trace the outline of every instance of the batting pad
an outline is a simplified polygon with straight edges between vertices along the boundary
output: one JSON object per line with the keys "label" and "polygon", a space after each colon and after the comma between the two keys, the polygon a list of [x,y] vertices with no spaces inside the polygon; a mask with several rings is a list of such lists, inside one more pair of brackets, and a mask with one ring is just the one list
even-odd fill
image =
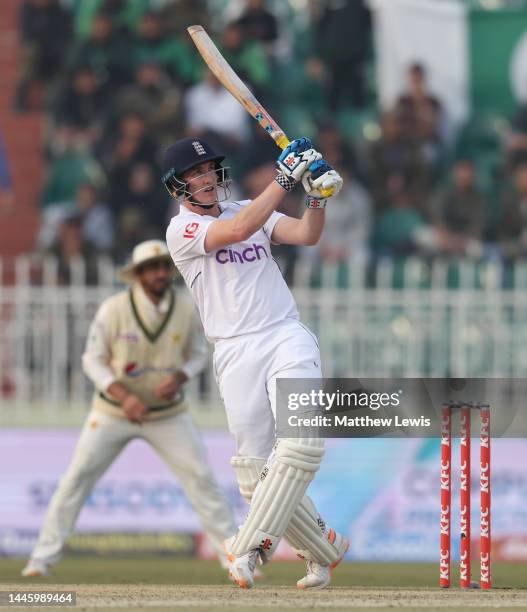
{"label": "batting pad", "polygon": [[292,516],[319,467],[324,451],[324,441],[319,438],[290,439],[285,438],[279,440],[267,464],[262,471],[259,484],[255,490],[248,515],[233,544],[231,550],[234,555],[241,556],[254,549],[259,549],[266,558],[271,556],[288,526]]}
{"label": "batting pad", "polygon": [[[314,561],[323,565],[330,565],[336,562],[340,556],[339,550],[328,540],[324,522],[318,514],[312,501],[309,497],[304,495],[300,503],[294,511],[284,536],[295,550],[298,555],[307,560]],[[255,489],[260,480],[260,475],[265,465],[265,460],[260,458],[235,456],[231,458],[231,464],[236,474],[241,495],[250,503]]]}
{"label": "batting pad", "polygon": [[250,504],[254,492],[260,480],[260,476],[266,463],[265,459],[255,457],[233,456],[230,462],[235,472],[239,488],[240,493]]}
{"label": "batting pad", "polygon": [[308,496],[304,496],[292,516],[289,524],[284,534],[284,536],[299,555],[307,560],[314,561],[322,565],[331,565],[336,562],[340,558],[341,554],[335,545],[329,541],[324,522],[318,513],[312,501]]}

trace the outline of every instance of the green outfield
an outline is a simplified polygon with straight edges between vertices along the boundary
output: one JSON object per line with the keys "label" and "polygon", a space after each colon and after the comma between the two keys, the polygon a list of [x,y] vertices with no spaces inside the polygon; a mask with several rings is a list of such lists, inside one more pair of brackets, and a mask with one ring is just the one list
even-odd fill
{"label": "green outfield", "polygon": [[[136,584],[165,584],[212,585],[226,583],[225,573],[217,563],[192,559],[174,559],[152,556],[145,556],[138,558],[90,557],[68,557],[54,567],[49,577],[31,581],[44,583],[49,582],[97,584],[127,583]],[[333,574],[333,586],[435,587],[438,583],[438,565],[431,563],[343,563]],[[527,589],[527,564],[494,564],[493,569],[493,587]],[[300,562],[272,562],[263,568],[266,577],[265,584],[286,586],[293,585],[306,567]],[[19,582],[24,560],[0,558],[0,582]],[[457,581],[456,569],[453,567],[453,582]]]}
{"label": "green outfield", "polygon": [[455,588],[445,591],[438,588],[438,564],[344,563],[334,573],[333,587],[325,591],[304,592],[291,588],[302,574],[303,564],[299,562],[274,562],[264,568],[265,578],[249,592],[242,591],[227,581],[224,571],[215,562],[142,556],[138,558],[94,557],[68,557],[55,567],[48,578],[22,580],[20,574],[24,560],[0,559],[0,590],[12,589],[59,588],[73,588],[78,594],[78,604],[84,609],[132,608],[137,609],[190,609],[195,611],[217,609],[232,609],[241,612],[266,609],[280,610],[371,609],[389,609],[395,607],[410,609],[443,609],[458,610],[497,607],[501,609],[527,609],[527,564],[496,564],[493,568],[493,588],[491,592],[465,591]]}

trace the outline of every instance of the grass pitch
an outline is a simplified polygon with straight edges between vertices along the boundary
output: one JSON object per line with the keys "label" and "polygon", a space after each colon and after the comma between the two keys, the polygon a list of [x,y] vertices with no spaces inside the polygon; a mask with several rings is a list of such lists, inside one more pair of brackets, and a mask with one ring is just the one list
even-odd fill
{"label": "grass pitch", "polygon": [[[217,563],[195,560],[149,557],[124,558],[94,557],[68,557],[55,567],[48,578],[22,579],[20,575],[24,560],[0,559],[0,590],[70,589],[77,591],[77,609],[87,610],[96,609],[131,608],[138,610],[186,609],[195,612],[221,609],[242,612],[271,609],[276,610],[372,610],[387,610],[395,607],[418,610],[427,609],[456,610],[494,608],[505,610],[527,609],[527,564],[494,564],[493,569],[493,589],[489,593],[476,590],[462,591],[456,587],[449,590],[438,589],[438,564],[380,564],[344,563],[335,571],[331,588],[325,590],[304,592],[294,588],[297,579],[303,575],[304,565],[299,562],[275,562],[264,566],[265,579],[249,591],[242,591],[230,583]],[[453,584],[457,584],[457,573],[453,567]]]}

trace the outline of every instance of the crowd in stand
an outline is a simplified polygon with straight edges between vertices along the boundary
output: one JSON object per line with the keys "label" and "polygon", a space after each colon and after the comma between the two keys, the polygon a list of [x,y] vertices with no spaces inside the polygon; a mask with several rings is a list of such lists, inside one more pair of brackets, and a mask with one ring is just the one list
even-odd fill
{"label": "crowd in stand", "polygon": [[[452,137],[446,111],[435,94],[419,57],[408,69],[406,87],[392,108],[376,114],[368,137],[353,137],[341,130],[340,116],[376,107],[374,89],[366,76],[373,61],[370,16],[364,2],[357,0],[312,0],[302,36],[290,36],[285,12],[277,10],[277,3],[254,0],[239,1],[239,12],[216,27],[210,24],[210,0],[68,0],[25,0],[20,17],[22,48],[15,105],[18,113],[44,109],[47,117],[46,163],[47,177],[41,200],[42,224],[37,247],[66,259],[80,253],[89,259],[95,253],[106,253],[122,263],[138,241],[164,236],[168,220],[178,209],[160,184],[160,160],[165,147],[187,134],[203,137],[228,155],[234,179],[234,197],[253,197],[273,177],[276,146],[206,69],[185,31],[188,24],[201,23],[210,30],[228,61],[281,123],[300,109],[309,113],[313,134],[296,131],[295,136],[312,135],[318,148],[345,178],[344,189],[328,206],[326,228],[318,247],[304,251],[282,248],[279,254],[289,268],[297,257],[334,262],[368,261],[377,256],[413,254],[516,258],[527,253],[527,109],[520,108],[501,147],[499,160],[483,178],[475,151],[459,145],[463,135]],[[302,212],[302,193],[287,197],[283,207],[292,215]]]}

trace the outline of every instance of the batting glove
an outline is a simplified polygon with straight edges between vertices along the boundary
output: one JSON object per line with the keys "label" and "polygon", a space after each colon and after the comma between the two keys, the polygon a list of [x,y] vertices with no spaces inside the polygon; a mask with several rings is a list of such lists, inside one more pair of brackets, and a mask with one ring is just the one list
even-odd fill
{"label": "batting glove", "polygon": [[279,172],[276,180],[286,189],[290,190],[295,183],[299,182],[311,164],[323,157],[319,152],[312,148],[312,142],[307,138],[301,138],[291,142],[282,152],[277,161],[277,165]]}
{"label": "batting glove", "polygon": [[324,160],[320,159],[311,164],[308,169],[301,178],[303,187],[308,195],[316,199],[332,197],[338,194],[342,187],[343,181],[342,177]]}

